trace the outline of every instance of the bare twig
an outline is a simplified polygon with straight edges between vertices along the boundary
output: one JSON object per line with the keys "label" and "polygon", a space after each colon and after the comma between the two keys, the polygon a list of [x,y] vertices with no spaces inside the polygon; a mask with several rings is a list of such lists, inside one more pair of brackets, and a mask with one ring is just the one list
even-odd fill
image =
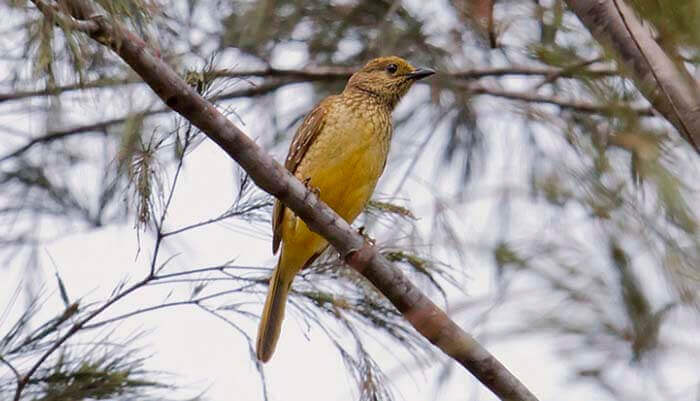
{"label": "bare twig", "polygon": [[[566,67],[561,68],[560,70],[548,75],[539,83],[533,88],[536,90],[542,87],[547,84],[551,83],[562,77],[571,76],[583,68],[596,63],[602,61],[602,58],[597,58],[590,60],[584,60]],[[613,74],[617,74],[617,71],[609,70],[604,70],[612,73]],[[589,70],[585,73],[589,74],[593,71]]]}
{"label": "bare twig", "polygon": [[[358,68],[338,67],[308,67],[301,69],[278,69],[269,67],[260,69],[232,70],[228,69],[216,70],[207,73],[207,75],[215,79],[246,78],[256,77],[263,78],[276,78],[288,83],[323,81],[345,81]],[[581,73],[580,68],[599,60],[593,60],[584,63],[562,68],[542,66],[479,67],[470,69],[447,72],[441,72],[442,76],[451,79],[478,79],[488,77],[527,76],[544,76],[550,82],[555,79],[572,77],[576,73]],[[34,97],[39,97],[59,95],[63,93],[86,89],[95,89],[111,87],[121,85],[134,85],[143,84],[143,81],[129,78],[121,79],[102,79],[81,83],[76,83],[36,90],[28,90],[0,93],[0,103]],[[600,68],[582,71],[589,77],[602,77],[616,75],[618,70]],[[242,92],[223,96],[223,98],[244,97]],[[250,93],[246,96],[254,96],[256,93]]]}
{"label": "bare twig", "polygon": [[116,302],[145,285],[148,280],[144,280],[137,283],[118,294],[82,319],[72,325],[67,332],[58,338],[34,363],[21,378],[18,382],[15,393],[14,401],[19,401],[23,390],[29,382],[33,375],[45,361],[69,339],[79,331],[80,331],[85,324],[103,312]]}
{"label": "bare twig", "polygon": [[562,108],[580,112],[598,114],[608,114],[621,111],[630,111],[640,116],[649,117],[653,117],[656,115],[653,108],[649,107],[633,107],[628,104],[601,104],[565,99],[559,97],[538,95],[538,94],[507,90],[483,85],[464,85],[464,88],[472,93],[534,103],[551,104]]}
{"label": "bare twig", "polygon": [[[0,157],[0,162],[19,156],[36,145],[49,143],[58,140],[74,135],[92,132],[104,132],[110,127],[122,124],[126,122],[129,116],[126,116],[98,122],[91,124],[82,125],[62,130],[50,132],[45,135],[32,139],[24,145],[5,155]],[[254,87],[237,90],[224,93],[210,97],[211,101],[227,100],[237,98],[246,98],[264,95],[283,86],[294,83],[294,81],[287,81],[279,80],[272,82],[267,82]],[[151,116],[173,112],[171,108],[165,107],[161,108],[143,111],[139,113],[144,116]]]}
{"label": "bare twig", "polygon": [[[274,77],[307,81],[332,81],[347,80],[352,73],[359,67],[307,67],[303,69],[278,69],[270,67],[265,69],[234,70],[216,70],[209,73],[216,77],[240,78],[245,77]],[[516,65],[504,67],[479,67],[470,69],[445,72],[440,72],[441,76],[454,79],[477,79],[487,77],[522,76],[546,76],[571,77],[576,72],[580,72],[580,68],[586,65],[560,68],[547,66],[537,66]],[[619,72],[613,69],[597,68],[584,71],[590,77],[602,77],[615,75]]]}
{"label": "bare twig", "polygon": [[260,203],[252,205],[243,208],[239,210],[235,210],[229,211],[217,217],[204,221],[185,226],[174,230],[162,233],[164,238],[170,236],[178,234],[192,229],[201,227],[218,222],[237,216],[244,215],[250,212],[263,208],[267,207],[272,206],[271,202],[267,203]]}
{"label": "bare twig", "polygon": [[122,85],[137,84],[142,84],[142,81],[138,81],[133,79],[98,79],[90,82],[69,84],[67,85],[53,87],[49,87],[39,90],[34,90],[16,91],[0,94],[0,103],[34,97],[52,96],[61,94],[67,92],[86,89],[97,89]]}
{"label": "bare twig", "polygon": [[19,383],[22,379],[21,375],[20,374],[17,370],[10,362],[6,360],[1,356],[0,357],[0,362],[1,362],[7,366],[12,372],[15,376],[18,382]]}
{"label": "bare twig", "polygon": [[226,295],[240,292],[254,285],[260,284],[262,283],[250,283],[243,286],[223,291],[188,300],[169,302],[142,308],[107,319],[94,323],[83,326],[83,330],[89,330],[97,328],[141,314],[158,310],[181,306],[198,306],[203,302],[208,300]]}

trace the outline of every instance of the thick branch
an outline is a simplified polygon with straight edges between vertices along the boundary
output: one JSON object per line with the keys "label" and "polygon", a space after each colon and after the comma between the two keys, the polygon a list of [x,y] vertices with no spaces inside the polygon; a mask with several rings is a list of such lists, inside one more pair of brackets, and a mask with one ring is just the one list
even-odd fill
{"label": "thick branch", "polygon": [[696,151],[700,153],[700,86],[682,65],[673,61],[655,41],[650,27],[644,23],[623,0],[567,0],[567,4],[597,40],[603,44],[611,47],[626,66],[628,75],[637,82],[637,86],[654,107],[674,126]]}
{"label": "thick branch", "polygon": [[90,1],[83,0],[64,0],[75,13],[75,17],[87,16],[99,26],[98,30],[89,32],[91,37],[109,46],[126,62],[133,68],[165,103],[199,128],[244,168],[256,184],[279,199],[305,221],[310,228],[328,240],[341,255],[345,255],[348,263],[373,283],[404,315],[419,332],[448,355],[464,366],[499,397],[505,400],[537,400],[526,387],[476,341],[453,322],[394,266],[373,247],[366,244],[364,238],[278,163],[267,154],[210,103],[200,96],[177,75],[169,66],[151,52],[144,41],[115,21],[100,16]]}

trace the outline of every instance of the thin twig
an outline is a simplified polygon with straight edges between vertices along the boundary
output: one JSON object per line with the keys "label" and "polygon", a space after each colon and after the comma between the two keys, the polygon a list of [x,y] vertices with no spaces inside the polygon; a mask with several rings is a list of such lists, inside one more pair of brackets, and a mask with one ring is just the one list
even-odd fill
{"label": "thin twig", "polygon": [[242,209],[229,211],[217,217],[201,222],[196,223],[166,232],[162,234],[164,238],[170,236],[178,234],[186,231],[204,226],[225,220],[232,217],[245,215],[250,212],[267,207],[271,206],[273,204],[270,202],[265,202],[257,204],[251,205]]}
{"label": "thin twig", "polygon": [[6,360],[1,356],[0,357],[0,362],[4,363],[13,373],[15,376],[18,382],[20,382],[22,378],[21,377],[20,373],[17,370],[10,362]]}
{"label": "thin twig", "polygon": [[[0,157],[0,162],[19,156],[33,147],[38,144],[44,144],[48,143],[71,136],[91,132],[105,132],[110,127],[122,124],[126,122],[129,116],[125,116],[95,123],[83,125],[63,130],[50,132],[45,135],[32,139],[27,143],[5,155]],[[285,80],[281,81],[268,82],[252,87],[228,92],[217,95],[210,98],[211,101],[215,101],[228,100],[238,98],[246,98],[265,95],[284,86],[300,82],[296,81]],[[144,117],[173,112],[171,108],[164,107],[161,108],[139,112]]]}
{"label": "thin twig", "polygon": [[464,85],[463,88],[474,94],[486,95],[532,103],[551,104],[562,108],[580,112],[596,114],[608,114],[623,111],[630,111],[642,117],[656,117],[653,107],[634,107],[624,103],[614,104],[599,104],[587,102],[565,99],[553,96],[547,96],[530,93],[511,91],[483,85]]}
{"label": "thin twig", "polygon": [[43,353],[27,371],[18,382],[14,398],[14,401],[19,401],[21,396],[22,391],[29,381],[32,376],[43,363],[50,356],[87,323],[99,315],[116,302],[145,285],[148,280],[143,280],[133,285],[106,302],[100,307],[76,323],[74,323],[66,333],[58,338],[48,350]]}
{"label": "thin twig", "polygon": [[[560,78],[564,77],[571,76],[576,72],[582,68],[601,61],[604,60],[600,57],[589,60],[584,60],[562,68],[560,70],[548,75],[539,83],[533,88],[533,92],[539,89],[545,85],[553,82]],[[610,70],[613,74],[617,74],[617,71]],[[590,70],[585,72],[587,74],[591,72]]]}
{"label": "thin twig", "polygon": [[84,325],[82,329],[85,330],[91,330],[97,328],[138,315],[157,310],[175,307],[177,306],[198,305],[204,301],[230,294],[240,292],[256,284],[250,284],[250,283],[243,286],[209,295],[193,299],[182,301],[177,301],[155,305],[148,307],[142,308],[120,315],[94,323],[88,325]]}
{"label": "thin twig", "polygon": [[52,87],[48,87],[44,89],[36,90],[14,91],[0,94],[0,103],[9,101],[20,100],[33,97],[56,96],[66,92],[88,89],[105,88],[115,86],[138,84],[143,84],[143,82],[133,79],[128,78],[124,79],[99,79],[89,82],[69,84],[67,85]]}

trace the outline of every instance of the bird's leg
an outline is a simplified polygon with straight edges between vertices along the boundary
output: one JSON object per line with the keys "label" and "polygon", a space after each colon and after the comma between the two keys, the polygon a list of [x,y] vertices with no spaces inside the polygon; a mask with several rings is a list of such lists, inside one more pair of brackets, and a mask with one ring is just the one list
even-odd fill
{"label": "bird's leg", "polygon": [[320,192],[319,188],[315,187],[311,185],[311,179],[310,177],[306,177],[303,181],[303,183],[309,191],[315,195],[315,196],[320,198]]}
{"label": "bird's leg", "polygon": [[366,231],[366,230],[365,226],[360,226],[358,229],[358,233],[363,236],[366,241],[371,245],[373,246],[376,244],[376,240],[369,235]]}

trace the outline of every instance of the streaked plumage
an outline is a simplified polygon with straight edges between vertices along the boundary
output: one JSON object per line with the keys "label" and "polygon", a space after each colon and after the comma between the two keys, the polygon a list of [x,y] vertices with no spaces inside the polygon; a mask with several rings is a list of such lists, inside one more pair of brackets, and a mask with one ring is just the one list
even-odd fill
{"label": "streaked plumage", "polygon": [[[364,208],[373,191],[386,163],[392,132],[391,112],[401,98],[408,90],[415,80],[433,74],[431,70],[416,69],[403,59],[396,57],[386,57],[373,60],[352,76],[342,94],[327,97],[310,112],[300,126],[291,144],[285,167],[297,177],[319,192],[319,197],[350,224]],[[324,239],[310,231],[303,221],[276,200],[273,211],[273,253],[281,247],[281,255],[272,277],[258,333],[257,346],[257,357],[263,361],[269,360],[275,348],[280,332],[287,295],[294,277],[298,271],[310,264],[328,245]]]}

